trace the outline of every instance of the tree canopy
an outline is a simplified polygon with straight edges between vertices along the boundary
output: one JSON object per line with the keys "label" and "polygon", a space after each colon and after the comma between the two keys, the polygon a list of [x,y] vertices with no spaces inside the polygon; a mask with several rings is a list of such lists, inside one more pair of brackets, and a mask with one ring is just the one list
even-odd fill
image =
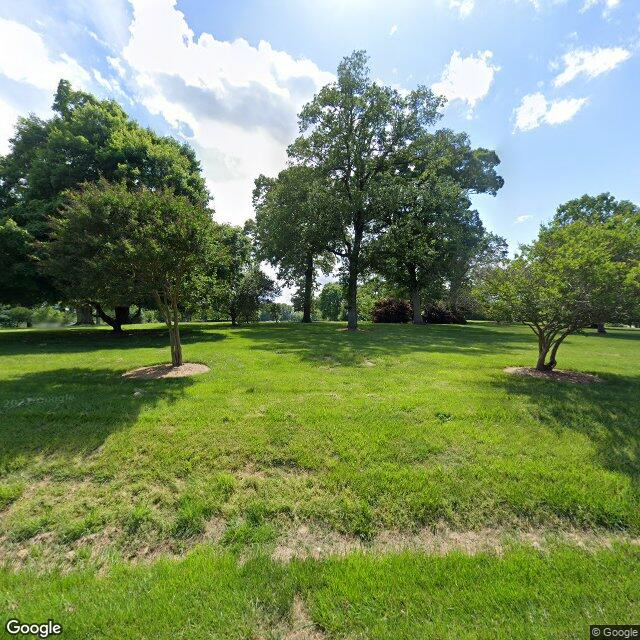
{"label": "tree canopy", "polygon": [[604,222],[593,224],[584,220],[578,220],[559,226],[543,227],[537,240],[503,268],[497,268],[488,276],[485,288],[491,314],[496,319],[521,322],[529,326],[538,338],[538,354],[537,369],[545,371],[553,370],[557,363],[557,350],[567,336],[591,324],[595,319],[606,313],[629,319],[637,313],[640,297],[640,214],[622,219],[613,217]]}
{"label": "tree canopy", "polygon": [[[62,205],[65,191],[78,188],[84,182],[95,182],[101,178],[126,184],[128,188],[147,187],[157,189],[166,188],[200,206],[205,206],[210,198],[199,170],[200,165],[192,149],[169,137],[162,137],[132,121],[118,104],[111,100],[99,100],[90,94],[74,90],[66,80],[61,80],[53,102],[54,117],[46,121],[32,115],[19,119],[9,153],[0,159],[0,225],[4,230],[0,242],[13,247],[13,263],[19,279],[13,290],[0,279],[0,301],[32,303],[41,300],[60,300],[61,293],[55,281],[38,272],[39,258],[51,231],[49,220]],[[80,299],[72,291],[64,291],[70,301]]]}
{"label": "tree canopy", "polygon": [[206,208],[168,189],[151,190],[145,187],[132,190],[123,183],[110,183],[103,179],[95,183],[85,183],[80,190],[66,193],[63,208],[52,221],[52,231],[45,264],[48,272],[52,274],[65,290],[76,290],[93,302],[91,295],[116,302],[123,299],[153,299],[169,328],[173,366],[183,364],[179,328],[179,308],[190,298],[205,297],[210,286],[211,266],[216,260],[225,260],[217,228]]}

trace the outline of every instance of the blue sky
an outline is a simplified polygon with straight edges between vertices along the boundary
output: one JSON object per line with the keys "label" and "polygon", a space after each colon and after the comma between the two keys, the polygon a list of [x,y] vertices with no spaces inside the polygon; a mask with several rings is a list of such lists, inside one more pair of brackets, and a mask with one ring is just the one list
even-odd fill
{"label": "blue sky", "polygon": [[198,0],[114,0],[99,3],[88,0],[4,0],[0,5],[0,152],[5,152],[16,116],[32,111],[47,117],[57,79],[66,77],[79,87],[119,100],[130,114],[144,124],[190,141],[201,158],[219,219],[239,223],[251,215],[251,184],[259,172],[273,175],[284,166],[286,145],[296,133],[296,113],[321,85],[330,81],[340,59],[356,48],[369,51],[373,77],[406,90],[422,83],[449,97],[442,125],[469,132],[473,144],[497,150],[506,184],[497,197],[479,196],[474,201],[486,225],[507,238],[512,248],[535,237],[539,224],[550,217],[558,204],[584,193],[612,192],[616,197],[640,202],[640,117],[640,2],[636,0],[273,0],[222,2]]}

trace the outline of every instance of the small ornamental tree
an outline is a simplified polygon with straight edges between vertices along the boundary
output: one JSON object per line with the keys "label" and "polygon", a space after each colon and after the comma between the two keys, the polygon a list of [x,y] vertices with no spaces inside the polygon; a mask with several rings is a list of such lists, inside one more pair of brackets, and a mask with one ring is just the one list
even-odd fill
{"label": "small ornamental tree", "polygon": [[94,184],[85,184],[81,190],[67,194],[66,203],[59,216],[51,220],[53,230],[45,266],[67,290],[98,295],[104,300],[151,298],[155,301],[169,330],[172,364],[179,367],[183,362],[179,325],[181,304],[203,293],[209,285],[205,277],[221,249],[217,240],[217,227],[212,220],[210,211],[168,190],[128,190],[125,184],[112,184],[103,180]]}
{"label": "small ornamental tree", "polygon": [[536,368],[541,371],[552,371],[556,366],[558,349],[567,336],[590,325],[594,318],[601,317],[607,312],[618,317],[629,317],[639,308],[640,296],[640,215],[596,224],[579,221],[560,227],[543,228],[537,240],[504,267],[497,268],[488,275],[482,288],[491,316],[498,320],[522,322],[534,332],[538,340],[538,357]]}

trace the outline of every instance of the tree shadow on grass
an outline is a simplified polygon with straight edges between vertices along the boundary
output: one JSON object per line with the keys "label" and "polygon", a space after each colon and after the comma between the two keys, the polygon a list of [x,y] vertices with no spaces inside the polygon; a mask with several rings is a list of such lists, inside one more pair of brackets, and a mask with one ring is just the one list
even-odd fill
{"label": "tree shadow on grass", "polygon": [[186,390],[194,381],[189,378],[158,380],[127,380],[111,369],[98,369],[66,368],[20,375],[0,381],[0,474],[21,467],[36,457],[56,454],[75,455],[88,455],[102,445],[109,435],[133,424],[143,408],[162,402],[175,402],[184,396]]}
{"label": "tree shadow on grass", "polygon": [[237,329],[236,333],[245,337],[253,343],[251,348],[297,355],[302,360],[318,363],[334,362],[346,366],[360,365],[369,358],[385,356],[396,356],[422,352],[474,355],[492,354],[506,350],[512,353],[520,351],[530,352],[534,345],[533,337],[519,330],[514,331],[488,324],[450,325],[388,325],[382,324],[366,325],[362,331],[354,332],[341,331],[345,326],[337,323],[318,323],[309,325],[284,323],[282,324],[256,325]]}
{"label": "tree shadow on grass", "polygon": [[[137,348],[169,348],[169,336],[166,328],[133,328],[119,335],[110,330],[97,327],[95,328],[73,328],[44,330],[12,331],[0,332],[0,356],[21,355],[32,353],[74,353],[108,349]],[[198,325],[181,325],[181,338],[184,345],[223,340],[227,335],[215,331],[220,325]]]}
{"label": "tree shadow on grass", "polygon": [[635,486],[640,489],[640,394],[640,377],[622,376],[610,374],[602,375],[603,382],[594,384],[575,384],[514,375],[502,374],[496,376],[491,385],[513,396],[525,396],[530,403],[532,415],[543,425],[558,433],[569,429],[587,436],[595,446],[599,463],[606,469],[625,474],[633,480]]}

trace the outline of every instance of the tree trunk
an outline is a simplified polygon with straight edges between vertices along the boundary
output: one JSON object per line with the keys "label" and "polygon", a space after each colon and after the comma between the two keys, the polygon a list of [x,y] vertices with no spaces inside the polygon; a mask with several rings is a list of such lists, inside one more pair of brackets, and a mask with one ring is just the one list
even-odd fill
{"label": "tree trunk", "polygon": [[314,265],[312,256],[307,257],[307,263],[305,273],[303,316],[302,323],[312,323],[311,312],[313,293],[313,287]]}
{"label": "tree trunk", "polygon": [[115,314],[115,318],[118,323],[122,326],[124,324],[130,324],[131,320],[129,312],[129,306],[117,306],[114,308]]}
{"label": "tree trunk", "polygon": [[230,312],[231,325],[235,327],[238,323],[237,322],[237,313],[232,309]]}
{"label": "tree trunk", "polygon": [[347,301],[347,329],[350,331],[356,331],[358,326],[357,297],[357,281],[359,273],[359,253],[364,231],[364,224],[361,219],[363,217],[359,214],[356,218],[354,226],[354,239],[352,248],[349,254]]}
{"label": "tree trunk", "polygon": [[183,362],[182,348],[181,344],[179,326],[179,317],[176,300],[174,299],[172,303],[173,326],[172,327],[173,336],[171,352],[172,354],[172,366],[181,366]]}
{"label": "tree trunk", "polygon": [[94,325],[94,320],[91,305],[86,304],[76,307],[76,321],[75,326],[90,325]]}
{"label": "tree trunk", "polygon": [[347,327],[349,331],[356,331],[358,325],[357,302],[357,278],[358,276],[357,269],[352,258],[349,264],[348,286],[347,295]]}
{"label": "tree trunk", "polygon": [[122,333],[122,323],[118,321],[117,317],[113,318],[106,314],[99,303],[93,303],[96,310],[97,315],[117,333]]}
{"label": "tree trunk", "polygon": [[601,335],[606,335],[607,333],[606,329],[605,328],[605,323],[597,323],[597,333]]}

